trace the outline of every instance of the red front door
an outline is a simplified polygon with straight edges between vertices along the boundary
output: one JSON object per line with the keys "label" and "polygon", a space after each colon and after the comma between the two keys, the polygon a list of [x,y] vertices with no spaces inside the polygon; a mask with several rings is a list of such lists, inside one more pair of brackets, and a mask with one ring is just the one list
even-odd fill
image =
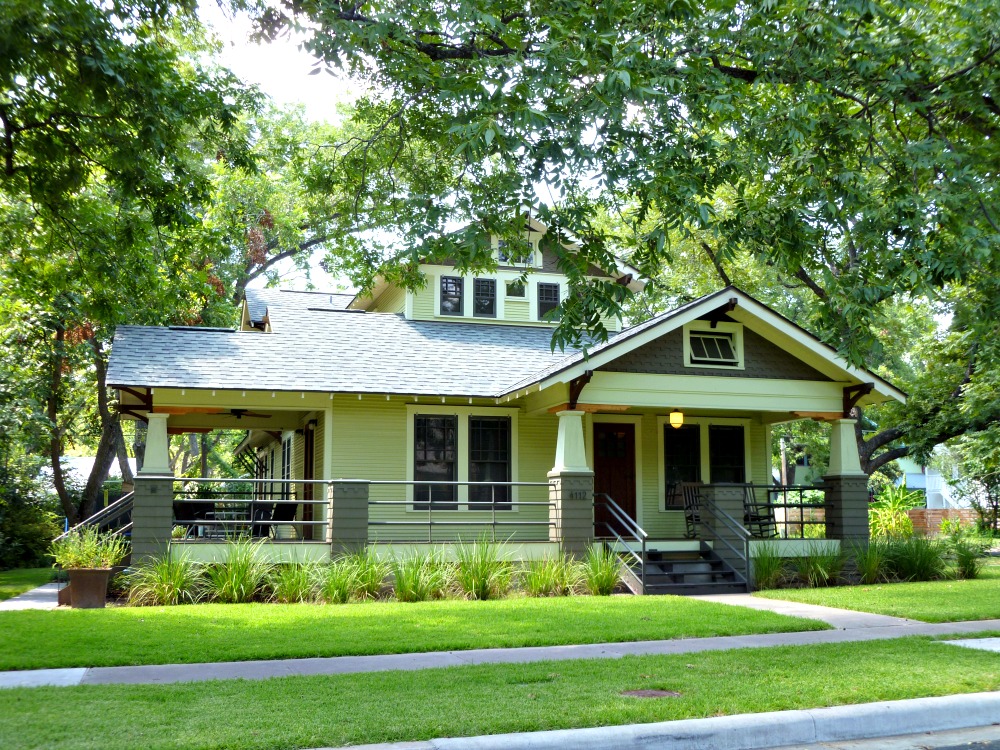
{"label": "red front door", "polygon": [[629,423],[600,423],[593,424],[595,488],[598,501],[595,511],[595,536],[606,536],[610,534],[608,524],[621,533],[621,526],[601,504],[601,494],[607,494],[632,520],[636,518],[635,434],[634,424]]}

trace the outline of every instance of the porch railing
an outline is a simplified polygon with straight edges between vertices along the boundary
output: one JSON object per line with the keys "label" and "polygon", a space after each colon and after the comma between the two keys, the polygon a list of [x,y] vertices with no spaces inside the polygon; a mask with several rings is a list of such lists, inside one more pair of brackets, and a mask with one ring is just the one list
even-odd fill
{"label": "porch railing", "polygon": [[[552,518],[553,502],[548,499],[549,484],[544,482],[396,481],[373,480],[368,483],[371,495],[380,495],[369,499],[369,538],[375,541],[423,542],[470,541],[485,535],[492,540],[548,541],[555,523]],[[546,500],[524,499],[525,494]],[[438,488],[452,493],[433,491]],[[462,496],[459,488],[467,488]]]}
{"label": "porch railing", "polygon": [[745,508],[745,522],[754,537],[761,538],[803,539],[809,538],[820,539],[826,537],[825,487],[817,485],[760,485],[748,484]]}
{"label": "porch railing", "polygon": [[750,581],[749,563],[751,534],[744,525],[722,509],[714,501],[701,497],[699,505],[699,522],[703,540],[713,542],[713,549],[721,557],[726,560],[742,579],[742,584]]}
{"label": "porch railing", "polygon": [[183,478],[175,480],[173,495],[174,528],[181,527],[184,532],[173,541],[187,542],[217,541],[244,536],[282,542],[326,542],[328,495],[328,480]]}
{"label": "porch railing", "polygon": [[595,532],[608,543],[614,542],[614,550],[621,555],[626,564],[644,585],[646,578],[647,543],[648,535],[607,493],[595,494]]}
{"label": "porch railing", "polygon": [[132,525],[130,517],[133,506],[134,493],[127,493],[117,500],[111,503],[88,518],[69,529],[55,538],[56,541],[64,539],[71,533],[90,527],[95,527],[99,530],[110,529],[117,535],[125,534],[131,530]]}

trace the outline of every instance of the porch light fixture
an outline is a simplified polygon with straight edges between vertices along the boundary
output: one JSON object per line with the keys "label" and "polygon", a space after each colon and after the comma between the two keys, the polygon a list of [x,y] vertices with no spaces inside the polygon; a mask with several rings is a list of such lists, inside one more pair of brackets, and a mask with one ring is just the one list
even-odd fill
{"label": "porch light fixture", "polygon": [[678,429],[683,426],[684,422],[684,416],[682,412],[676,409],[674,409],[669,416],[669,423],[673,428]]}

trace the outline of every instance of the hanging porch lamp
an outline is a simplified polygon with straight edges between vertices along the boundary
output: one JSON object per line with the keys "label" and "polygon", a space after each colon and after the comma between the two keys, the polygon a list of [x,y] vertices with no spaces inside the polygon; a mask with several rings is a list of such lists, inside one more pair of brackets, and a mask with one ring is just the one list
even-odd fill
{"label": "hanging porch lamp", "polygon": [[669,416],[669,423],[673,428],[678,429],[683,426],[684,422],[684,416],[682,412],[676,409],[674,409]]}

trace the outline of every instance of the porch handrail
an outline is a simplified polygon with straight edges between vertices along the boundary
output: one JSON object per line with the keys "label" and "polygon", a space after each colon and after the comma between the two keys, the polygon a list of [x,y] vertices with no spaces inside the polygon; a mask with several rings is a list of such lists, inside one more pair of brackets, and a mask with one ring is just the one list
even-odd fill
{"label": "porch handrail", "polygon": [[[600,506],[604,506],[610,513],[613,519],[619,522],[632,538],[627,541],[618,531],[613,524],[602,522],[614,539],[622,546],[638,568],[640,581],[645,581],[646,547],[648,536],[647,532],[639,526],[636,520],[631,518],[607,493],[595,493],[595,509]],[[633,543],[638,544],[638,550],[632,548]],[[633,567],[632,563],[628,563],[629,567]]]}
{"label": "porch handrail", "polygon": [[[763,503],[770,511],[776,536],[783,538],[806,538],[806,527],[811,526],[825,526],[826,519],[806,518],[806,510],[826,510],[828,506],[825,495],[829,489],[828,485],[821,483],[809,485],[790,485],[746,483],[742,485],[750,492],[760,491],[766,494],[767,502]],[[805,492],[817,492],[825,494],[822,502],[808,502],[804,497]],[[798,518],[790,517],[789,510],[798,510]],[[776,510],[784,511],[780,519],[774,514]],[[796,494],[799,501],[793,500]],[[797,526],[798,532],[793,532]]]}
{"label": "porch handrail", "polygon": [[[132,509],[134,492],[129,492],[110,504],[56,537],[54,541],[62,540],[78,530],[92,526],[100,527],[116,520]],[[124,533],[125,527],[121,527],[112,533],[117,534]],[[131,529],[131,523],[127,527]]]}
{"label": "porch handrail", "polygon": [[[750,554],[749,550],[751,534],[744,526],[716,504],[713,500],[703,497],[701,501],[701,510],[703,514],[708,514],[724,527],[728,529],[741,544],[742,549],[738,548],[723,535],[710,525],[705,523],[704,516],[701,520],[702,533],[713,541],[720,543],[727,548],[741,564],[742,570],[743,582],[747,583],[750,579],[749,560]],[[736,570],[737,575],[741,574],[741,570]]]}

